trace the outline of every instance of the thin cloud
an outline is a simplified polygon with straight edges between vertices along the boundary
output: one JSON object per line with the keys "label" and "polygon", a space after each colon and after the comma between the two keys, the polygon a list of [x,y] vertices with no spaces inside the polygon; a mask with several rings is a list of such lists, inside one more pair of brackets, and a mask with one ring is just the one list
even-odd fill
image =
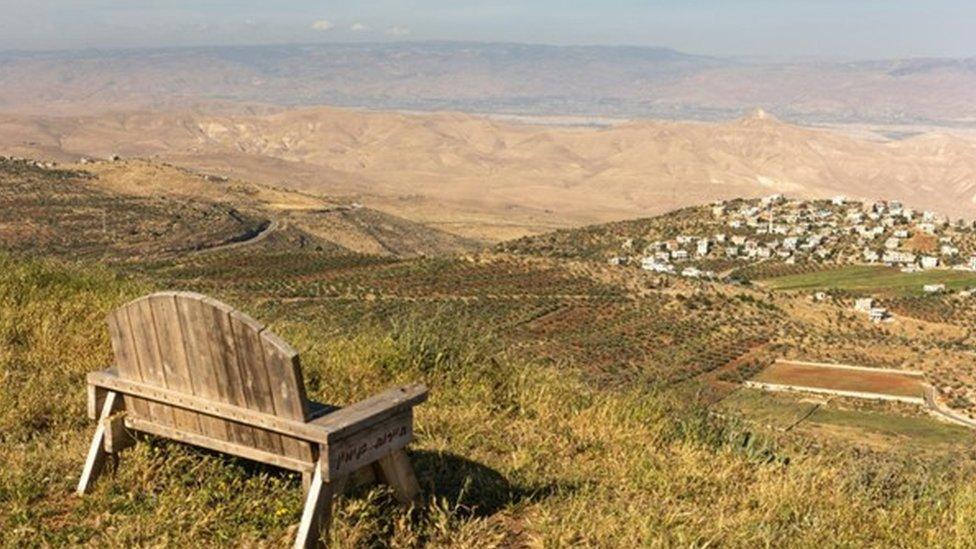
{"label": "thin cloud", "polygon": [[392,36],[396,37],[400,37],[405,36],[410,34],[410,29],[402,26],[394,26],[389,28],[386,32],[386,34]]}
{"label": "thin cloud", "polygon": [[335,26],[333,23],[325,19],[321,19],[313,22],[311,26],[312,29],[318,31],[326,31],[331,29]]}
{"label": "thin cloud", "polygon": [[350,28],[351,31],[358,32],[366,31],[371,30],[369,26],[362,23],[356,22],[351,25]]}

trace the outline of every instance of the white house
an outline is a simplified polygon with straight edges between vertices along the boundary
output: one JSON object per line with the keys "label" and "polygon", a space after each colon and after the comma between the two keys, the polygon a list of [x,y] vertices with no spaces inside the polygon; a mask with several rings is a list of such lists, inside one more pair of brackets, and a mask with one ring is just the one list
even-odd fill
{"label": "white house", "polygon": [[872,307],[868,312],[869,318],[871,321],[876,323],[881,322],[889,318],[889,314],[887,309],[879,307]]}
{"label": "white house", "polygon": [[891,264],[910,264],[915,263],[916,259],[915,254],[909,252],[888,250],[884,252],[882,259],[883,262]]}

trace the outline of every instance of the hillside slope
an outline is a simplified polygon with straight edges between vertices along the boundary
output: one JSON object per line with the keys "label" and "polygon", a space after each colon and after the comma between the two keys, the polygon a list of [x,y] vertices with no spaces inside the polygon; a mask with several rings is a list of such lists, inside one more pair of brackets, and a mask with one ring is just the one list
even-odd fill
{"label": "hillside slope", "polygon": [[604,129],[529,126],[459,114],[410,115],[317,108],[256,116],[144,113],[78,118],[0,117],[0,151],[71,157],[85,155],[157,156],[178,164],[275,185],[363,201],[378,209],[474,238],[499,240],[568,226],[644,216],[717,199],[757,196],[779,191],[806,198],[843,194],[862,199],[898,199],[914,207],[972,218],[976,213],[976,142],[959,136],[928,134],[899,141],[874,142],[782,123],[760,111],[733,122],[714,124],[640,121]]}
{"label": "hillside slope", "polygon": [[[392,384],[423,380],[431,389],[431,399],[416,409],[416,440],[409,449],[427,502],[409,509],[397,506],[386,487],[352,485],[336,503],[331,543],[340,546],[512,547],[530,545],[638,546],[655,545],[965,545],[976,532],[976,470],[971,458],[972,434],[902,410],[833,403],[824,419],[798,425],[810,403],[777,401],[773,416],[749,422],[713,413],[713,384],[740,401],[744,392],[709,375],[751,369],[756,358],[737,360],[752,344],[746,336],[802,337],[805,344],[839,353],[875,352],[886,361],[905,354],[910,343],[931,356],[947,337],[931,330],[916,341],[840,317],[834,308],[816,317],[787,299],[767,300],[753,292],[674,286],[637,295],[568,264],[538,263],[491,256],[470,260],[348,261],[309,252],[243,248],[148,263],[132,278],[93,264],[10,258],[0,250],[0,464],[0,522],[4,545],[281,545],[289,542],[302,505],[300,478],[295,475],[154,437],[143,437],[123,454],[116,474],[104,477],[84,499],[72,493],[94,425],[85,417],[84,374],[104,367],[112,356],[103,318],[110,309],[155,288],[203,290],[254,315],[299,349],[310,399],[345,405]],[[789,432],[763,425],[789,422]]]}
{"label": "hillside slope", "polygon": [[477,249],[480,244],[404,219],[354,204],[333,201],[326,198],[193,172],[158,162],[139,160],[78,164],[68,169],[41,167],[35,162],[0,159],[0,240],[7,248],[39,252],[48,248],[69,256],[98,256],[131,259],[162,253],[175,256],[189,251],[199,253],[244,245],[317,249],[326,253],[353,253],[400,257],[464,252]]}

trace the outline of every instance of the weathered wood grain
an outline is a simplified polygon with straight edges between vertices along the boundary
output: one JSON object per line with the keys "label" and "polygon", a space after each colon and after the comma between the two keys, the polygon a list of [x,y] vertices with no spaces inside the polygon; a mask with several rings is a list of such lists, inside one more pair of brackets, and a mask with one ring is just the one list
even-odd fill
{"label": "weathered wood grain", "polygon": [[[205,305],[198,299],[178,293],[176,303],[189,364],[191,365],[195,394],[208,400],[221,401],[220,372],[223,368],[219,358],[215,357],[210,339],[208,326],[213,320],[213,314],[210,307]],[[226,422],[214,417],[200,419],[202,434],[210,438],[221,440],[231,440]]]}
{"label": "weathered wood grain", "polygon": [[[120,308],[109,314],[107,318],[109,332],[115,359],[115,367],[123,377],[135,380],[143,380],[135,353],[133,340],[130,335],[131,329],[128,322],[128,315],[125,308]],[[126,394],[124,398],[126,408],[132,414],[142,417],[148,417],[148,403],[141,399]]]}
{"label": "weathered wood grain", "polygon": [[[411,501],[420,489],[404,449],[413,437],[412,408],[427,399],[428,389],[421,384],[396,387],[340,410],[307,400],[298,354],[293,348],[256,321],[225,304],[202,295],[184,292],[160,292],[128,303],[107,316],[116,363],[115,368],[88,374],[88,412],[93,418],[99,410],[99,422],[77,491],[85,493],[102,469],[107,455],[133,443],[128,428],[300,472],[308,494],[295,546],[318,547],[330,521],[332,496],[351,476],[375,469],[395,490],[400,501]],[[125,414],[112,416],[124,399]]]}
{"label": "weathered wood grain", "polygon": [[[163,377],[165,387],[181,392],[194,393],[193,379],[184,341],[183,330],[180,319],[175,296],[171,294],[159,293],[150,296],[145,299],[152,316]],[[201,432],[200,418],[194,412],[183,410],[173,410],[174,426],[194,432]]]}
{"label": "weathered wood grain", "polygon": [[[132,340],[136,358],[142,379],[154,385],[165,386],[165,376],[162,366],[162,360],[158,346],[150,303],[147,299],[138,299],[126,308],[130,329],[129,336]],[[166,406],[149,402],[149,415],[153,420],[165,425],[173,425],[175,422],[172,409]]]}
{"label": "weathered wood grain", "polygon": [[311,482],[306,494],[306,499],[294,546],[297,549],[301,549],[325,547],[322,539],[328,537],[328,532],[331,521],[333,492],[333,486],[325,480],[321,464],[315,467]]}
{"label": "weathered wood grain", "polygon": [[108,418],[123,407],[123,402],[119,393],[110,390],[107,394],[102,407],[95,433],[92,439],[80,479],[76,490],[79,495],[89,493],[94,483],[103,471],[108,454],[105,447],[106,424],[101,421]]}
{"label": "weathered wood grain", "polygon": [[402,503],[408,503],[416,500],[420,492],[420,487],[409,459],[404,449],[400,448],[377,460],[377,464],[382,474],[384,481],[393,488],[397,498]]}
{"label": "weathered wood grain", "polygon": [[343,438],[329,443],[326,458],[326,478],[330,481],[354,472],[361,467],[388,455],[394,451],[405,447],[412,439],[412,414],[410,409],[373,424],[366,428],[349,434]]}
{"label": "weathered wood grain", "polygon": [[[251,425],[318,444],[327,444],[390,417],[390,410],[404,412],[403,402],[392,401],[391,408],[378,410],[373,416],[366,416],[353,405],[330,413],[321,419],[336,416],[337,421],[331,422],[312,421],[308,422],[294,420],[239,407],[197,396],[183,394],[178,392],[123,378],[109,370],[88,373],[88,382],[108,389],[139,396],[144,399],[155,401],[213,416]],[[427,389],[421,385],[392,388],[381,394],[402,395],[405,389],[426,394]]]}

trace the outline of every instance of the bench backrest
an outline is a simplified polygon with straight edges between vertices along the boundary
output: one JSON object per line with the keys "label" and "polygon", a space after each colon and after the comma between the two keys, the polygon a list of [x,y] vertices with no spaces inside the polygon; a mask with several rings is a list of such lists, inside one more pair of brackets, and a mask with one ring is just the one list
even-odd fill
{"label": "bench backrest", "polygon": [[[112,312],[108,320],[117,369],[121,378],[145,383],[218,402],[299,421],[308,421],[310,412],[297,351],[250,317],[212,298],[190,292],[160,292],[137,299]],[[251,458],[257,457],[288,468],[301,469],[314,460],[312,447],[306,442],[256,427],[126,395],[125,402],[128,418],[142,430]]]}

